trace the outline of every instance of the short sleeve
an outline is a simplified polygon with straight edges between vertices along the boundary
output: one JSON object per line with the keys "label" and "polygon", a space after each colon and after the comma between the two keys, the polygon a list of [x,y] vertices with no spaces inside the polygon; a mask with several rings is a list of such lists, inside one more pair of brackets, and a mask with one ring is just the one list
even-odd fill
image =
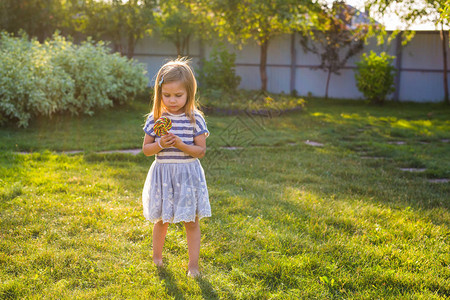
{"label": "short sleeve", "polygon": [[202,115],[196,113],[195,116],[194,136],[194,137],[198,136],[202,134],[206,134],[206,137],[208,137],[210,133],[209,132],[206,125],[206,122]]}
{"label": "short sleeve", "polygon": [[156,135],[153,129],[155,123],[153,115],[153,113],[150,113],[146,121],[145,126],[143,128],[144,132],[150,136],[155,137]]}

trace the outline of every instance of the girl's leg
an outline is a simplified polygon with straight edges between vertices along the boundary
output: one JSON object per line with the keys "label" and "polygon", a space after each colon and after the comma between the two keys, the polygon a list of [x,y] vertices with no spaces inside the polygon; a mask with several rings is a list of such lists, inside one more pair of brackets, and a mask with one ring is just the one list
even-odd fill
{"label": "girl's leg", "polygon": [[162,253],[166,235],[169,224],[170,223],[165,223],[164,225],[162,221],[158,221],[160,222],[155,223],[153,230],[153,259],[154,263],[158,266],[162,266],[163,265],[162,258]]}
{"label": "girl's leg", "polygon": [[188,275],[195,277],[199,275],[199,264],[198,266],[199,261],[200,241],[201,235],[200,231],[200,227],[198,218],[193,222],[185,222],[185,224],[187,239],[189,257],[188,270]]}

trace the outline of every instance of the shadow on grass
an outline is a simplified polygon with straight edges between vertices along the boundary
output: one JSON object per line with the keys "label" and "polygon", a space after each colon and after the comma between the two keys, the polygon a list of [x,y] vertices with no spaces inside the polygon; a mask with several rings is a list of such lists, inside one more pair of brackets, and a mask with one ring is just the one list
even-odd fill
{"label": "shadow on grass", "polygon": [[[183,295],[183,291],[178,287],[175,277],[166,267],[162,267],[157,269],[157,273],[161,281],[163,281],[165,284],[167,294],[170,295],[176,299],[185,299],[187,298]],[[210,282],[206,278],[202,277],[199,277],[194,280],[198,283],[201,290],[203,299],[220,299]]]}
{"label": "shadow on grass", "polygon": [[162,267],[157,269],[157,273],[161,281],[163,281],[165,284],[167,294],[168,294],[175,298],[176,299],[186,299],[184,296],[182,291],[178,288],[176,280],[171,272],[166,267]]}
{"label": "shadow on grass", "polygon": [[202,277],[199,277],[195,279],[201,289],[203,299],[219,299],[219,298],[216,292],[211,284],[206,278]]}

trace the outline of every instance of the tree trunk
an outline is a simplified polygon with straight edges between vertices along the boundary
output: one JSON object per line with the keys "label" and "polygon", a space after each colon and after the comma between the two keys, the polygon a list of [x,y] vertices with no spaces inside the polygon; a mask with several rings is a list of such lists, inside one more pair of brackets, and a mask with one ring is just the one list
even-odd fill
{"label": "tree trunk", "polygon": [[331,76],[331,69],[329,69],[328,72],[327,81],[326,86],[325,99],[328,99],[328,94],[329,84]]}
{"label": "tree trunk", "polygon": [[179,43],[178,39],[176,43],[175,41],[175,45],[177,50],[177,58],[180,58],[182,54],[181,53],[182,51],[180,42]]}
{"label": "tree trunk", "polygon": [[400,101],[400,93],[401,83],[402,63],[402,54],[403,50],[402,43],[402,32],[400,32],[398,36],[396,38],[396,67],[397,73],[396,71],[394,86],[395,86],[394,97],[394,101]]}
{"label": "tree trunk", "polygon": [[266,90],[267,92],[267,69],[266,71],[267,58],[268,42],[269,41],[265,40],[261,42],[260,55],[260,68],[261,86],[261,90],[265,92]]}
{"label": "tree trunk", "polygon": [[190,38],[190,34],[188,34],[186,38],[186,56],[189,56],[189,48]]}
{"label": "tree trunk", "polygon": [[136,45],[135,40],[131,33],[128,38],[127,56],[129,59],[133,58],[134,55],[135,43]]}
{"label": "tree trunk", "polygon": [[182,54],[182,47],[181,43],[182,44],[181,40],[179,36],[179,30],[177,29],[175,41],[175,45],[177,49],[177,57],[180,58]]}
{"label": "tree trunk", "polygon": [[189,56],[189,50],[190,34],[189,34],[185,36],[182,36],[181,41],[181,52],[179,53],[179,57],[182,56]]}
{"label": "tree trunk", "polygon": [[290,91],[291,95],[297,95],[297,92],[295,87],[296,81],[296,56],[297,56],[295,44],[295,37],[296,33],[295,32],[291,34],[291,56],[290,75]]}
{"label": "tree trunk", "polygon": [[445,95],[444,102],[448,104],[450,104],[449,99],[448,81],[447,66],[447,43],[445,34],[444,29],[444,25],[445,24],[441,23],[441,28],[440,33],[442,45],[443,55],[443,59],[444,69],[443,67],[444,75],[444,91]]}
{"label": "tree trunk", "polygon": [[124,54],[125,56],[124,50],[123,52],[123,48],[121,44],[113,41],[113,52],[121,53],[119,54],[123,56]]}

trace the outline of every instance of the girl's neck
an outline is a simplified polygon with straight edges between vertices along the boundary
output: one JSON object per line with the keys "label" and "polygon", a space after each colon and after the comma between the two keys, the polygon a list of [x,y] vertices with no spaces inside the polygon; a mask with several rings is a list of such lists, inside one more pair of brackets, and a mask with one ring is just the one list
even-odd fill
{"label": "girl's neck", "polygon": [[166,110],[162,110],[164,111],[161,113],[165,113],[169,115],[175,116],[179,116],[185,114],[185,113],[184,111],[180,113],[175,113],[177,114],[173,113],[172,113]]}

